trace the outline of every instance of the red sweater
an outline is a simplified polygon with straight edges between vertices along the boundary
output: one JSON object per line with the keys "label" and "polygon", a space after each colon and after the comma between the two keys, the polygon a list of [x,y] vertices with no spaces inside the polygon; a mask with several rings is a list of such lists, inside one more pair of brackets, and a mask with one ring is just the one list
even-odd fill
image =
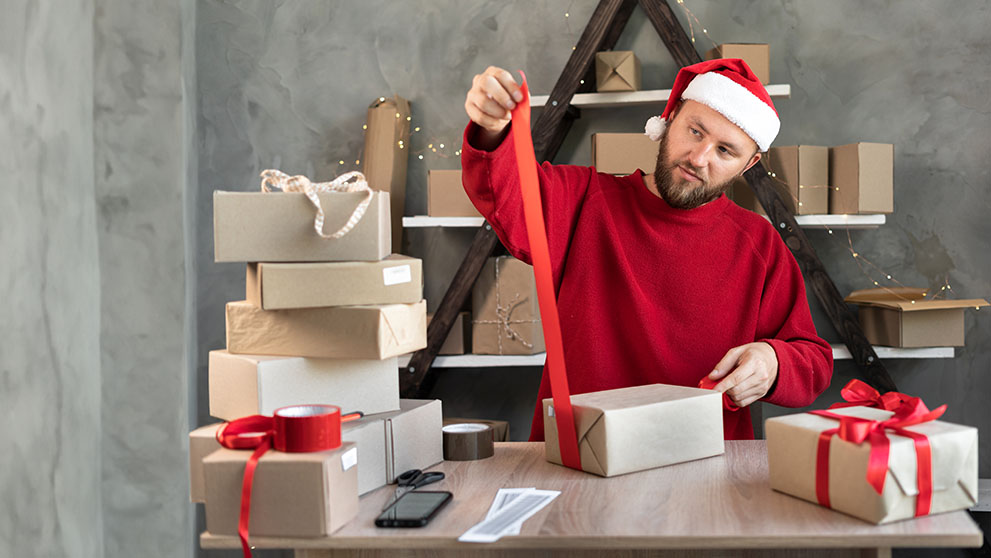
{"label": "red sweater", "polygon": [[[570,390],[574,394],[656,383],[696,387],[731,347],[764,340],[775,349],[779,367],[776,384],[763,399],[779,406],[798,407],[809,405],[828,386],[832,372],[832,350],[817,334],[808,307],[803,278],[796,262],[769,221],[732,203],[725,195],[694,210],[676,210],[646,188],[641,170],[624,178],[596,172],[594,168],[544,163],[538,170]],[[469,197],[513,256],[532,265],[511,133],[494,152],[484,152],[470,145],[477,125],[468,124],[462,151],[463,184]],[[724,411],[724,431],[726,439],[753,439],[749,408],[732,412]],[[542,399],[552,397],[545,367],[532,425],[531,440],[543,440]]]}

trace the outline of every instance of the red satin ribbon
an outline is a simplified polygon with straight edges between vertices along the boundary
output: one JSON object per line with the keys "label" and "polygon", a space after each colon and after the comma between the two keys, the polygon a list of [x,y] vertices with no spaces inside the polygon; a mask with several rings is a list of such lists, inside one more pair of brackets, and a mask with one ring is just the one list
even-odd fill
{"label": "red satin ribbon", "polygon": [[238,533],[241,541],[243,553],[246,558],[251,558],[249,542],[250,505],[254,474],[259,460],[273,446],[277,451],[290,452],[312,452],[336,449],[341,446],[341,423],[360,418],[363,413],[357,412],[341,417],[340,407],[332,405],[300,405],[279,408],[273,413],[273,417],[254,415],[230,421],[219,428],[216,433],[216,439],[224,447],[241,450],[254,449],[246,465],[243,477]]}
{"label": "red satin ribbon", "polygon": [[[731,401],[731,399],[727,393],[723,392],[722,397],[723,409],[730,411],[735,411],[741,408]],[[704,389],[714,390],[718,382],[710,379],[707,375],[701,379],[698,385],[699,388]]]}
{"label": "red satin ribbon", "polygon": [[549,250],[540,194],[536,160],[530,130],[530,99],[525,75],[521,70],[523,98],[512,111],[512,133],[521,185],[524,213],[535,279],[546,350],[547,366],[555,413],[562,463],[569,468],[581,470],[581,463],[564,359],[562,338],[553,282]]}
{"label": "red satin ribbon", "polygon": [[862,381],[853,378],[841,391],[841,396],[845,401],[831,405],[830,409],[854,406],[867,406],[891,411],[895,411],[913,398],[903,393],[893,391],[881,394],[874,388]]}
{"label": "red satin ribbon", "polygon": [[931,444],[925,435],[905,429],[905,427],[938,419],[946,411],[946,404],[930,411],[920,398],[905,396],[892,418],[884,420],[873,420],[837,414],[827,410],[810,411],[814,414],[839,421],[839,427],[820,432],[817,446],[816,467],[816,494],[818,502],[825,507],[831,507],[829,495],[829,448],[833,436],[838,435],[841,439],[857,444],[867,441],[870,449],[866,478],[868,482],[879,495],[883,492],[888,469],[890,442],[886,431],[890,430],[895,434],[911,438],[916,448],[918,494],[915,513],[916,517],[927,515],[931,508],[933,486]]}

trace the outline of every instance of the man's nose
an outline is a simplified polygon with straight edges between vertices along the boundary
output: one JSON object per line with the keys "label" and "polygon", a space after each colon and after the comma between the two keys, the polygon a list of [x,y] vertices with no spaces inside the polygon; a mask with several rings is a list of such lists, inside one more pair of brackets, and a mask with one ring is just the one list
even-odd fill
{"label": "man's nose", "polygon": [[689,161],[695,168],[702,168],[707,166],[707,160],[713,147],[707,143],[709,142],[700,142],[699,144],[695,145],[689,155]]}

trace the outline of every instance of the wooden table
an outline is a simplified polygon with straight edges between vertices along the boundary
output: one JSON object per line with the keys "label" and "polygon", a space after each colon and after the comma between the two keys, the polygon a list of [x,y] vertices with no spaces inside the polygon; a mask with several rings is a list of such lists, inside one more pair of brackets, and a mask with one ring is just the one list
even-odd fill
{"label": "wooden table", "polygon": [[[251,537],[256,548],[291,548],[298,558],[361,556],[437,557],[446,556],[494,557],[498,556],[583,558],[604,555],[628,557],[779,556],[823,557],[846,556],[890,556],[892,547],[980,547],[983,533],[965,511],[876,526],[769,489],[765,441],[727,441],[725,455],[612,478],[602,478],[545,462],[542,443],[497,443],[493,458],[470,462],[444,462],[430,470],[443,470],[448,478],[427,489],[450,490],[455,498],[425,529],[381,529],[372,523],[395,488],[391,485],[363,496],[359,516],[331,537],[311,539]],[[562,491],[561,496],[523,524],[520,536],[508,536],[493,544],[460,543],[456,538],[483,518],[499,487],[532,487]],[[201,534],[202,548],[240,548],[237,537]]]}

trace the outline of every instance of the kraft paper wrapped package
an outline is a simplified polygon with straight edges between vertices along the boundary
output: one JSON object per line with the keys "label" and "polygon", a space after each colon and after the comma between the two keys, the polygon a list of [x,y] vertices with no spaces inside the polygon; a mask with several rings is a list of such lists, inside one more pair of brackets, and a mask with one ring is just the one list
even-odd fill
{"label": "kraft paper wrapped package", "polygon": [[[306,453],[288,453],[269,451],[262,456],[255,471],[251,499],[249,528],[251,536],[318,537],[329,535],[354,518],[358,511],[358,486],[357,449],[353,443],[345,443],[336,450]],[[253,452],[249,450],[232,450],[221,447],[203,460],[206,483],[206,528],[210,534],[236,536],[240,512],[242,481],[246,464]]]}
{"label": "kraft paper wrapped package", "polygon": [[596,88],[597,92],[622,91],[636,91],[641,89],[641,63],[638,57],[631,51],[601,51],[596,53],[595,58]]}
{"label": "kraft paper wrapped package", "polygon": [[398,363],[395,357],[384,359],[335,359],[232,354],[224,350],[216,350],[209,353],[209,402],[211,415],[224,420],[231,420],[255,414],[272,415],[276,409],[290,405],[309,404],[330,404],[340,406],[345,413],[360,411],[367,414],[388,412],[399,409]]}
{"label": "kraft paper wrapped package", "polygon": [[617,175],[630,175],[640,168],[645,174],[651,174],[655,170],[659,147],[659,143],[651,139],[642,133],[596,133],[591,136],[592,147],[591,151],[592,163],[598,172]]}
{"label": "kraft paper wrapped package", "polygon": [[533,271],[532,267],[512,257],[488,258],[473,288],[472,295],[473,316],[472,321],[472,351],[476,354],[527,355],[544,352],[545,348]]}
{"label": "kraft paper wrapped package", "polygon": [[[820,469],[817,465],[821,434],[839,426],[839,420],[811,413],[802,413],[769,419],[765,422],[770,480],[773,489],[832,509],[877,524],[915,517],[919,512],[921,483],[918,475],[920,457],[925,462],[925,452],[919,453],[914,440],[889,429],[884,432],[890,444],[887,462],[880,461],[879,479],[883,479],[883,487],[879,493],[870,482],[867,475],[872,447],[869,440],[859,443],[845,440],[836,435],[825,436],[829,441],[823,452],[826,466]],[[906,431],[923,435],[931,449],[931,494],[929,515],[964,509],[976,504],[978,479],[978,446],[977,429],[936,420],[905,427]],[[874,421],[884,421],[896,415],[893,411],[861,406],[829,409],[829,413]]]}
{"label": "kraft paper wrapped package", "polygon": [[769,72],[769,44],[763,43],[724,43],[711,49],[705,53],[705,59],[709,60],[721,58],[739,58],[745,61],[763,85],[768,85],[770,81]]}
{"label": "kraft paper wrapped package", "polygon": [[420,350],[426,346],[426,305],[424,300],[414,304],[396,304],[274,310],[261,310],[247,301],[229,302],[226,307],[227,351],[234,354],[297,356],[319,358],[382,359]]}
{"label": "kraft paper wrapped package", "polygon": [[928,289],[905,287],[883,288],[856,290],[845,298],[845,302],[857,304],[860,324],[868,340],[875,345],[899,347],[921,347],[964,346],[965,336],[964,310],[988,306],[988,301],[981,299],[925,299]]}
{"label": "kraft paper wrapped package", "polygon": [[[379,261],[391,254],[391,230],[388,193],[374,191],[365,213],[351,230],[339,238],[322,238],[314,229],[316,209],[304,193],[288,192],[233,192],[215,191],[213,199],[214,207],[214,249],[216,262],[282,262]],[[348,222],[359,205],[368,195],[364,192],[322,192],[317,195],[325,214],[322,230],[324,234],[333,234]]]}
{"label": "kraft paper wrapped package", "polygon": [[192,430],[189,435],[190,488],[190,501],[196,503],[204,503],[206,496],[203,463],[204,458],[222,447],[216,438],[216,432],[223,423],[215,423]]}
{"label": "kraft paper wrapped package", "polygon": [[362,161],[364,174],[371,188],[389,193],[392,219],[391,228],[393,252],[402,252],[402,218],[405,214],[406,184],[409,150],[411,111],[410,101],[397,95],[391,97],[378,97],[369,105],[366,118],[366,129]]}
{"label": "kraft paper wrapped package", "polygon": [[468,197],[462,184],[461,170],[428,170],[428,215],[436,217],[482,217]]}
{"label": "kraft paper wrapped package", "polygon": [[[722,394],[711,390],[661,384],[653,384],[575,395],[571,396],[582,468],[586,472],[608,477],[724,454]],[[562,464],[552,398],[543,399],[546,459],[553,463]]]}
{"label": "kraft paper wrapped package", "polygon": [[832,187],[829,191],[829,213],[834,214],[876,214],[893,212],[893,180],[894,152],[892,144],[860,142],[841,146],[831,147],[829,151],[829,183]]}
{"label": "kraft paper wrapped package", "polygon": [[822,146],[798,145],[772,147],[766,156],[767,167],[774,174],[776,179],[786,185],[783,199],[790,212],[797,215],[822,214],[828,213],[829,185],[828,173],[829,163],[829,148]]}
{"label": "kraft paper wrapped package", "polygon": [[268,263],[248,263],[246,277],[246,299],[254,305],[265,310],[402,303],[415,303],[423,299],[422,261],[418,259],[394,254],[383,260],[374,262]]}

